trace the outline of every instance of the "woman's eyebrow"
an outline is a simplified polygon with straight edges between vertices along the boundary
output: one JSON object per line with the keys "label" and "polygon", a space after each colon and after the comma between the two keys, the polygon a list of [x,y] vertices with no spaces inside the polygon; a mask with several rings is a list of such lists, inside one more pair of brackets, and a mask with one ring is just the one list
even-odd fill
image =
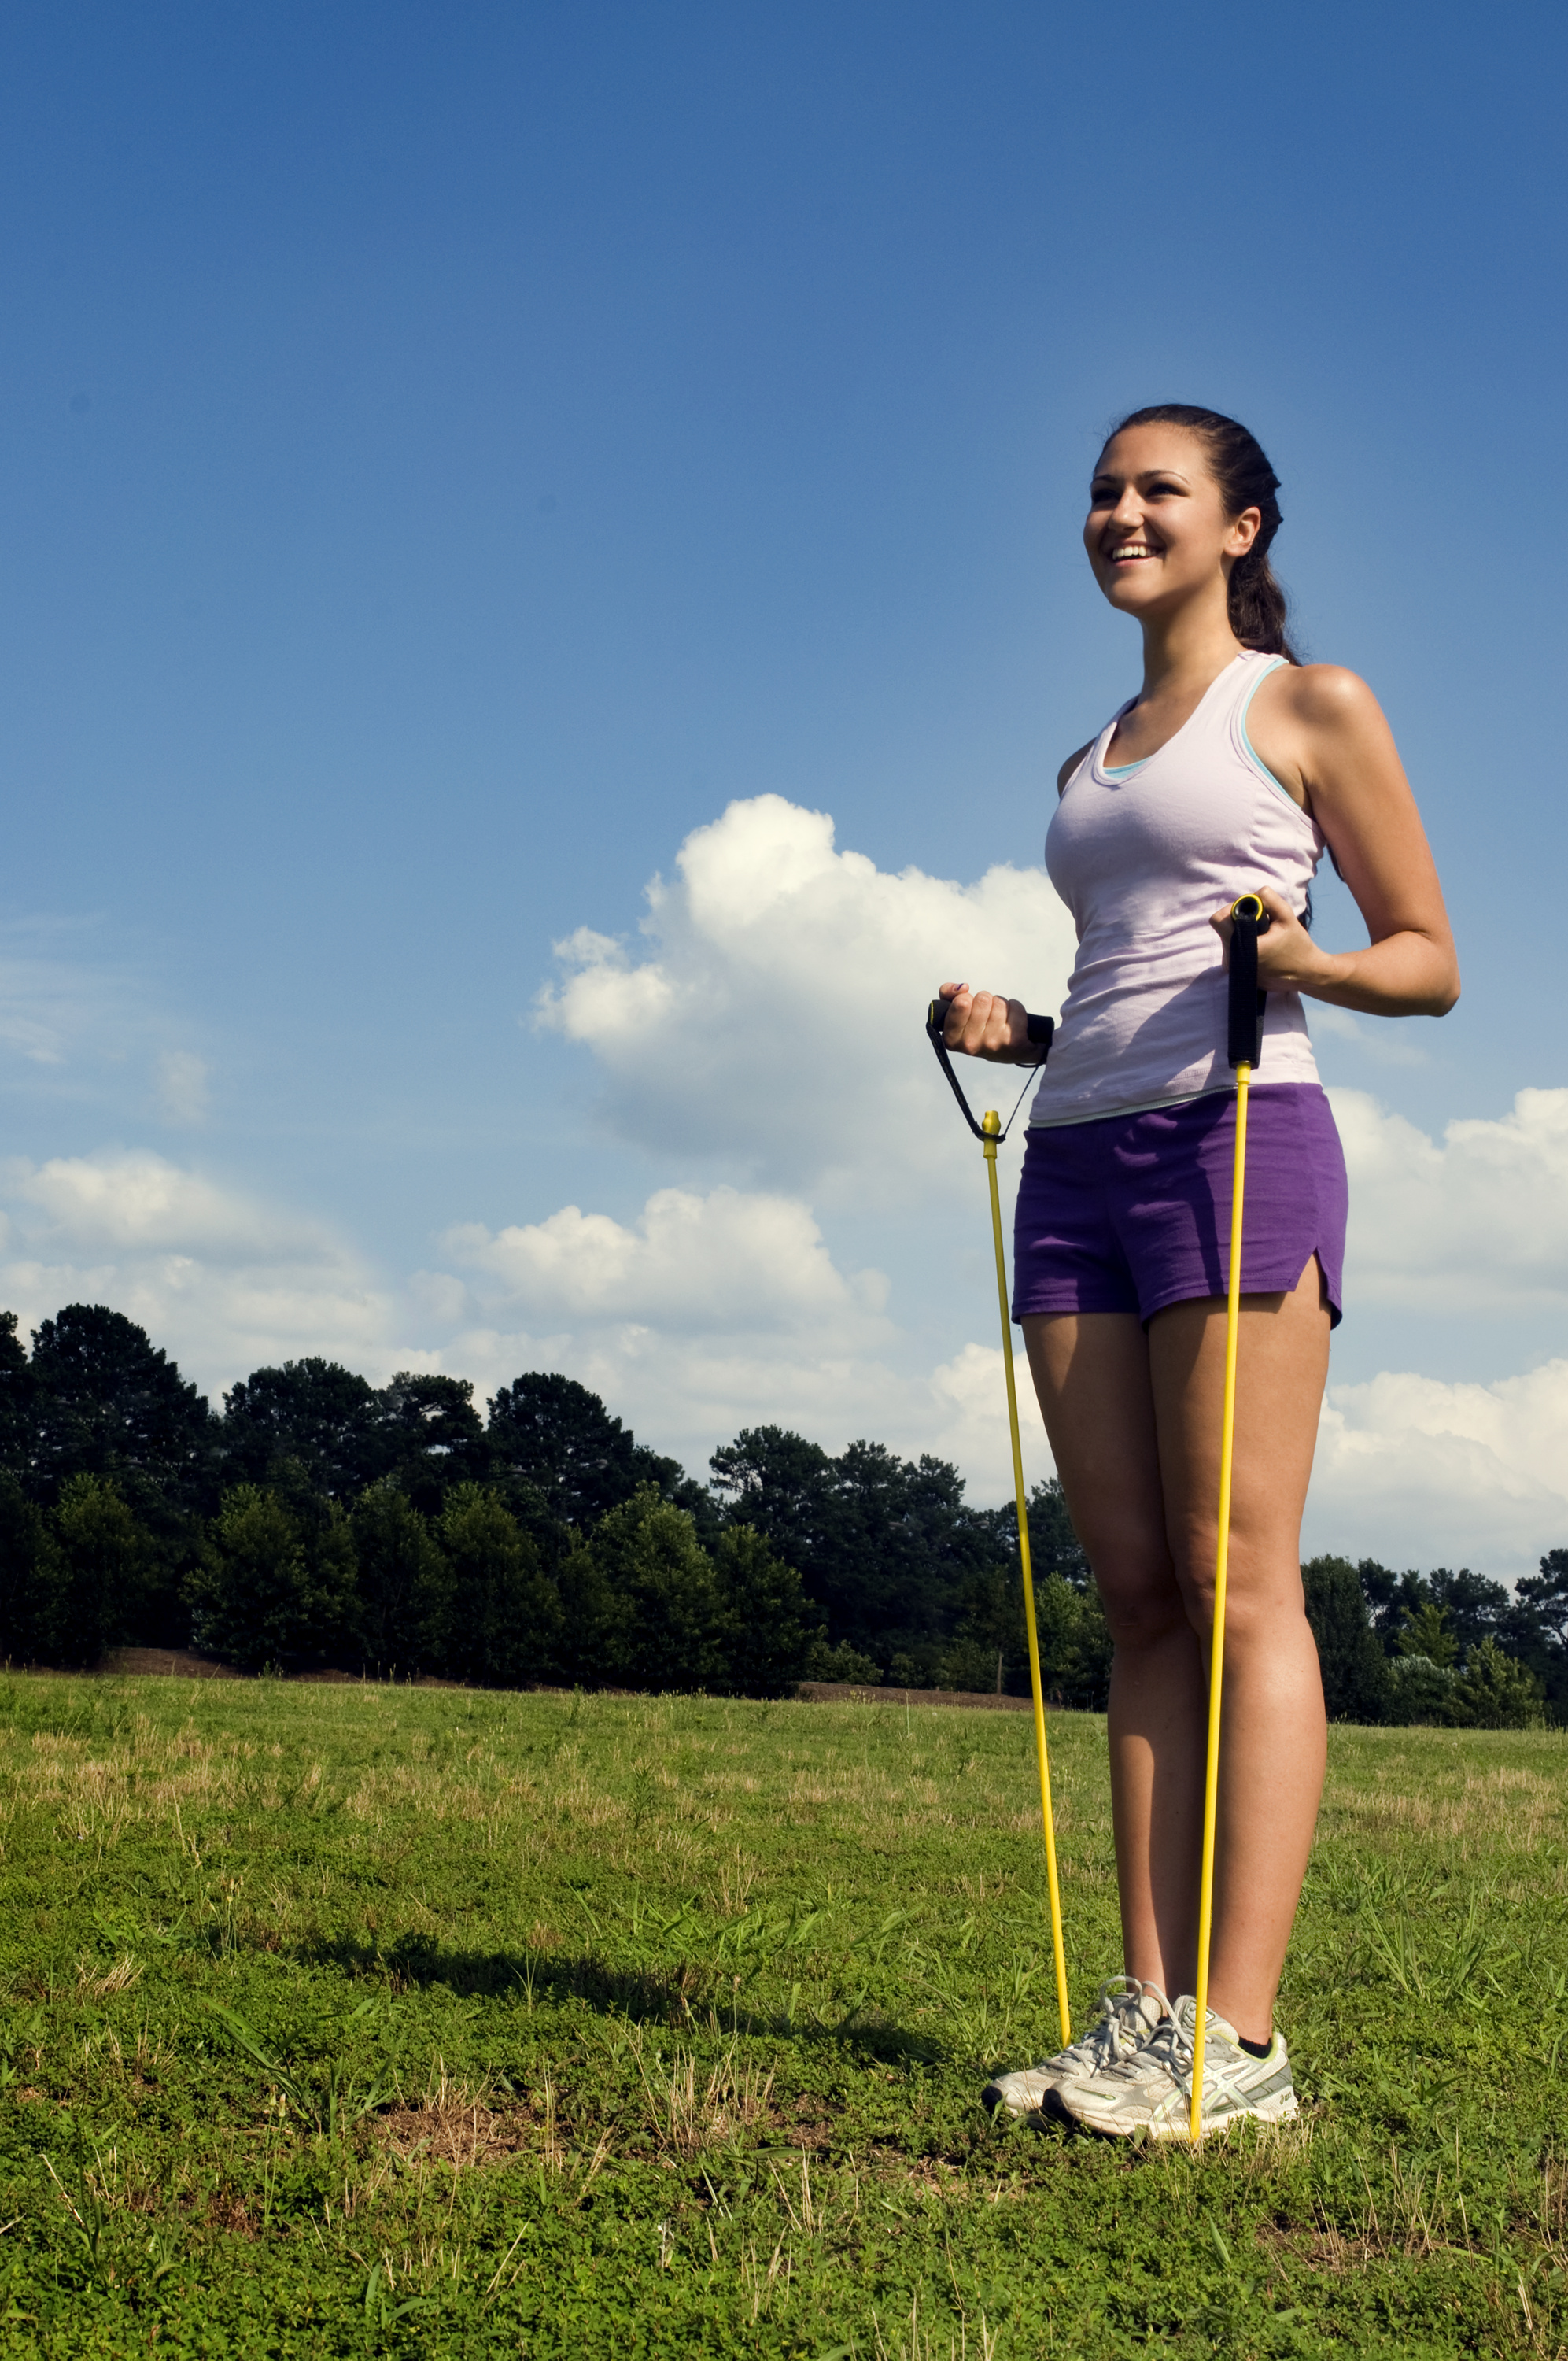
{"label": "woman's eyebrow", "polygon": [[1124,478],[1110,472],[1097,473],[1091,479],[1090,492],[1118,488],[1124,481],[1131,481],[1141,489],[1154,482],[1168,481],[1190,489],[1191,480],[1176,468],[1157,467],[1142,471],[1134,477]]}

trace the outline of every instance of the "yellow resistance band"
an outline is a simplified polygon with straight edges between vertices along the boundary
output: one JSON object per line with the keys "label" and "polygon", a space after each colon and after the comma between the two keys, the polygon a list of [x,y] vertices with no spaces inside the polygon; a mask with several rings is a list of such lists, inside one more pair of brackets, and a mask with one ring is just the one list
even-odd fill
{"label": "yellow resistance band", "polygon": [[1237,1093],[1216,1560],[1212,1641],[1196,1982],[1196,2014],[1190,2098],[1190,2137],[1194,2143],[1201,2137],[1205,2039],[1212,1928],[1236,1383],[1245,1151],[1250,1064],[1243,1061],[1236,1066]]}
{"label": "yellow resistance band", "polygon": [[984,1115],[982,1148],[988,1170],[1015,1495],[1028,1653],[1058,2001],[1063,2048],[1070,2045],[1071,2034],[1045,1715],[1036,1630],[1025,1494],[1013,1356],[1013,1342],[996,1163],[1001,1116],[993,1110]]}

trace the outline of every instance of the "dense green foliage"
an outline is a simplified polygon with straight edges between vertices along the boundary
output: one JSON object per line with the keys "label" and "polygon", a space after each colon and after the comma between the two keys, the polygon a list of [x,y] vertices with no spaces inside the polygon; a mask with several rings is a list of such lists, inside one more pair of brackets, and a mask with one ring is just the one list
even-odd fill
{"label": "dense green foliage", "polygon": [[[1279,2004],[1304,2106],[1298,2125],[1173,2154],[991,2125],[977,2101],[985,2074],[1055,2043],[1029,1722],[1012,1713],[36,1675],[0,1684],[0,2356],[531,2356],[531,2361],[804,2361],[1270,2356],[1552,2356],[1568,2343],[1559,2051],[1568,2029],[1564,1742],[1561,1732],[1333,1730],[1325,1805]],[[1080,2020],[1119,1957],[1102,1721],[1067,1713],[1052,1719],[1070,1981]]]}
{"label": "dense green foliage", "polygon": [[1354,1721],[1486,1728],[1530,1728],[1548,1719],[1568,1719],[1568,1653],[1563,1637],[1568,1617],[1568,1551],[1556,1550],[1541,1557],[1540,1575],[1520,1581],[1516,1594],[1468,1570],[1395,1575],[1376,1562],[1319,1557],[1302,1566],[1308,1613],[1316,1635],[1330,1718]]}
{"label": "dense green foliage", "polygon": [[[466,1381],[403,1373],[383,1388],[319,1358],[258,1370],[232,1389],[216,1416],[134,1323],[103,1307],[71,1306],[42,1327],[29,1360],[10,1315],[0,1315],[0,1653],[13,1661],[90,1664],[115,1644],[191,1645],[245,1670],[337,1666],[504,1685],[552,1683],[779,1695],[805,1674],[919,1685],[1020,1686],[1026,1666],[1012,1516],[967,1507],[956,1470],[860,1442],[837,1458],[777,1429],[744,1433],[716,1457],[712,1489],[643,1445],[584,1387],[556,1373],[529,1372],[499,1391],[483,1419]],[[1102,1693],[1108,1650],[1087,1569],[1054,1485],[1036,1492],[1031,1531],[1062,1636],[1050,1666],[1058,1697],[1091,1703]]]}
{"label": "dense green foliage", "polygon": [[[39,1328],[29,1358],[11,1314],[0,1314],[0,1657],[21,1663],[92,1664],[115,1645],[191,1646],[245,1670],[334,1667],[505,1686],[537,1684],[781,1696],[801,1677],[1020,1694],[1028,1678],[1014,1511],[972,1507],[952,1466],[861,1440],[836,1455],[777,1426],[745,1430],[713,1455],[709,1487],[641,1444],[588,1389],[557,1373],[528,1372],[499,1390],[483,1418],[465,1380],[404,1372],[383,1387],[315,1357],[258,1371],[231,1389],[218,1416],[131,1321],[105,1308],[71,1305]],[[1397,1575],[1373,1562],[1320,1558],[1302,1569],[1332,1716],[1342,1719],[1508,1728],[1568,1716],[1568,1551],[1558,1550],[1514,1594],[1469,1570]],[[1036,1487],[1028,1510],[1041,1660],[1053,1703],[1099,1708],[1106,1697],[1112,1644],[1084,1555],[1056,1481]]]}

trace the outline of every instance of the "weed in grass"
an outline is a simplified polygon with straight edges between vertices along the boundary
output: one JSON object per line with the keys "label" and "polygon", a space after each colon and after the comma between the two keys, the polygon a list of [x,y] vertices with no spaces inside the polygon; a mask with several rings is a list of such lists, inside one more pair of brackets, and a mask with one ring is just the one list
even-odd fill
{"label": "weed in grass", "polygon": [[[332,2141],[383,2104],[389,2094],[379,2084],[367,2088],[361,2086],[341,2054],[333,2056],[313,2069],[296,2069],[274,2058],[238,2013],[214,2001],[210,2004],[240,2049],[260,2066],[302,2122]],[[350,2011],[345,2021],[345,2030],[377,2015],[379,2004],[367,1999]]]}

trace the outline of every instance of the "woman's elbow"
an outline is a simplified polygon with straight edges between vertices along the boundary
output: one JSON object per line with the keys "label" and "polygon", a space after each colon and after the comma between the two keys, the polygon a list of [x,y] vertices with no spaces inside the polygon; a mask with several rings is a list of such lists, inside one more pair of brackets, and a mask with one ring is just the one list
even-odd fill
{"label": "woman's elbow", "polygon": [[1434,987],[1428,1001],[1425,1013],[1436,1017],[1445,1016],[1455,1006],[1461,995],[1461,981],[1457,964],[1456,961],[1449,962],[1443,974],[1434,981]]}

